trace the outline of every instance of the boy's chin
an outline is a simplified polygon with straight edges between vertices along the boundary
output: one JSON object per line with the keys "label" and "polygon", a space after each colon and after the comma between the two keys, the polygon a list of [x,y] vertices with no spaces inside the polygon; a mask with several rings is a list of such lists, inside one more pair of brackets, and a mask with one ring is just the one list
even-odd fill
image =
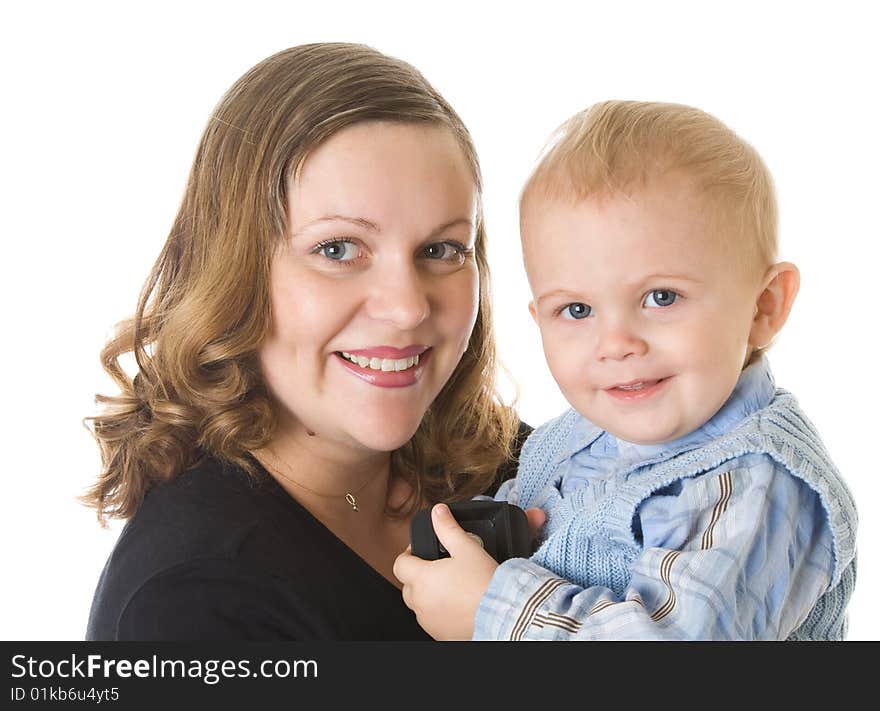
{"label": "boy's chin", "polygon": [[682,427],[677,427],[673,425],[659,426],[655,423],[647,423],[641,426],[637,423],[614,421],[604,425],[597,423],[618,439],[638,445],[657,445],[675,440],[687,433]]}

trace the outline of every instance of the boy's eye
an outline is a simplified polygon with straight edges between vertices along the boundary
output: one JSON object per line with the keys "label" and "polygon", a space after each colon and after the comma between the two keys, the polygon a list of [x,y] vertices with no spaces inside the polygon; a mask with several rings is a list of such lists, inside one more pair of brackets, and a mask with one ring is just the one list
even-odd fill
{"label": "boy's eye", "polygon": [[578,320],[586,318],[590,315],[592,310],[589,305],[581,303],[573,303],[566,306],[560,311],[563,318],[571,320]]}
{"label": "boy's eye", "polygon": [[314,251],[321,254],[328,259],[334,261],[350,261],[356,258],[358,250],[355,244],[348,240],[333,240],[319,243]]}
{"label": "boy's eye", "polygon": [[652,291],[647,294],[644,300],[643,305],[651,308],[671,306],[675,302],[679,295],[674,291],[667,289],[658,289]]}

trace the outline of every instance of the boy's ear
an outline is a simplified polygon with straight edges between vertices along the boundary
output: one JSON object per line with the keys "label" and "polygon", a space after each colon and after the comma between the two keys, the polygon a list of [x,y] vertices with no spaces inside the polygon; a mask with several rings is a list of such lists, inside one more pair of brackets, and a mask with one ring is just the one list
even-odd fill
{"label": "boy's ear", "polygon": [[535,303],[534,301],[530,301],[528,305],[529,312],[534,320],[537,324],[537,314],[536,310]]}
{"label": "boy's ear", "polygon": [[781,262],[770,267],[765,277],[763,289],[758,296],[755,307],[755,313],[749,337],[749,344],[756,348],[763,348],[769,345],[786,322],[799,289],[800,281],[799,269],[793,264],[788,262]]}

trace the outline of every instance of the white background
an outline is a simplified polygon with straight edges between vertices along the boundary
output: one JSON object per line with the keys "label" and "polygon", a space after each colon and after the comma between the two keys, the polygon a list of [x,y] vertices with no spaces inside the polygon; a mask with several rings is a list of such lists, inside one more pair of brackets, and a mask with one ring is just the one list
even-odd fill
{"label": "white background", "polygon": [[111,390],[97,359],[114,323],[131,314],[141,285],[162,245],[177,208],[200,133],[220,96],[247,68],[282,48],[311,41],[360,41],[415,64],[452,104],[472,131],[482,161],[500,353],[521,388],[520,413],[534,426],[565,407],[544,363],[536,330],[527,314],[528,293],[519,255],[516,215],[517,192],[549,133],[570,114],[602,99],[625,98],[691,103],[717,115],[756,146],[775,175],[781,207],[782,256],[799,264],[804,282],[791,319],[771,355],[777,382],[795,393],[818,427],[855,496],[860,511],[858,582],[850,610],[850,640],[880,639],[880,616],[875,610],[879,572],[876,438],[878,286],[878,176],[877,24],[869,15],[870,3],[669,2],[644,3],[574,2],[492,3],[468,2],[377,2],[151,3],[138,10],[128,3],[5,3],[0,11],[2,235],[3,384],[2,561],[0,637],[7,639],[82,639],[96,578],[121,526],[101,530],[92,512],[74,501],[98,473],[98,450],[80,420],[93,412],[94,392]]}

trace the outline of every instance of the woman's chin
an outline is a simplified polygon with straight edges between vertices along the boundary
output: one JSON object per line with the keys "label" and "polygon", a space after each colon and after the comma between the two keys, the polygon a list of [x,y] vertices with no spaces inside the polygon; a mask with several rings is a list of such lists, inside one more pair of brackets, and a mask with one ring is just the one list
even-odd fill
{"label": "woman's chin", "polygon": [[349,436],[362,447],[375,452],[390,452],[398,449],[409,441],[417,431],[419,423],[410,424],[402,424],[393,426],[383,425],[370,427],[358,428],[349,432]]}

